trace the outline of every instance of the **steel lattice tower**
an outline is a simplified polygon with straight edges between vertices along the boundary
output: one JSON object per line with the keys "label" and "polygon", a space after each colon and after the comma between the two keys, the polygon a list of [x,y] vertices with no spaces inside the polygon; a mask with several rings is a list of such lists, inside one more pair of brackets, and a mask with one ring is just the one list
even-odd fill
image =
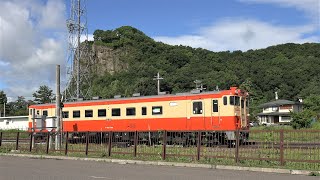
{"label": "steel lattice tower", "polygon": [[68,55],[66,67],[67,67],[66,71],[67,75],[67,81],[65,93],[65,98],[68,100],[77,99],[83,97],[88,97],[90,91],[91,85],[89,78],[90,74],[91,57],[90,55],[88,39],[87,19],[86,16],[86,4],[85,0],[71,0],[71,7],[70,16],[67,21],[68,35]]}

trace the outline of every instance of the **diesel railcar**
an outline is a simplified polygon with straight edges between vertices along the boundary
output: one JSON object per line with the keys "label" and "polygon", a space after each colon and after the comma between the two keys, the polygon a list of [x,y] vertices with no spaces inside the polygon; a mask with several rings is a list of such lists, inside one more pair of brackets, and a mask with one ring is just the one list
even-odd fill
{"label": "diesel railcar", "polygon": [[[62,111],[62,128],[63,132],[111,132],[129,132],[138,131],[142,132],[167,131],[182,131],[186,132],[199,131],[213,132],[211,136],[216,136],[215,131],[224,132],[222,137],[231,143],[235,138],[235,130],[246,130],[249,128],[248,117],[249,112],[248,99],[248,93],[236,87],[232,87],[226,90],[202,92],[198,90],[193,91],[189,93],[170,94],[153,96],[143,96],[137,97],[93,100],[87,101],[65,102]],[[44,131],[49,131],[54,128],[55,104],[38,104],[29,107],[29,128]],[[247,138],[249,134],[240,134],[243,139]],[[190,137],[186,133],[185,137]]]}

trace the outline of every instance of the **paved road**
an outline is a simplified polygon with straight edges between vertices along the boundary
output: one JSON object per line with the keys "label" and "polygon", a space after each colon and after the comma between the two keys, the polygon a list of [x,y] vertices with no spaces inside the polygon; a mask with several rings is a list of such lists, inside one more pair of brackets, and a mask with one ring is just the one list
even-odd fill
{"label": "paved road", "polygon": [[41,159],[36,159],[17,157],[0,156],[0,180],[145,180],[203,180],[207,179],[214,180],[289,180],[298,180],[305,179],[303,180],[314,179],[319,180],[319,177],[315,177],[295,175],[285,174],[266,173],[243,171],[219,170],[200,168],[173,167],[165,166],[140,165],[126,164],[124,165],[112,163],[87,161],[67,160]]}

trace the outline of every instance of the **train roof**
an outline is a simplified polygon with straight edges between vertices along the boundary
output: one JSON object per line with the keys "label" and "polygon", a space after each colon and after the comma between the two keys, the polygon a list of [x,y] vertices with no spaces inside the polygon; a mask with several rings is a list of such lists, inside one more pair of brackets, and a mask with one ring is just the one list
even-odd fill
{"label": "train roof", "polygon": [[[71,104],[75,104],[75,103],[79,104],[86,103],[91,103],[98,102],[96,103],[103,102],[123,101],[130,100],[135,100],[154,99],[160,99],[171,98],[178,97],[176,98],[182,97],[201,96],[205,96],[215,94],[221,94],[225,95],[229,94],[231,90],[235,90],[238,88],[236,87],[232,87],[228,90],[210,91],[205,91],[201,92],[199,91],[195,91],[180,93],[173,94],[155,95],[147,96],[127,97],[123,97],[106,99],[88,100],[72,101],[66,102],[62,102],[66,105]],[[56,104],[54,103],[50,103],[46,104],[36,104],[31,106],[31,107],[36,106],[48,106]]]}

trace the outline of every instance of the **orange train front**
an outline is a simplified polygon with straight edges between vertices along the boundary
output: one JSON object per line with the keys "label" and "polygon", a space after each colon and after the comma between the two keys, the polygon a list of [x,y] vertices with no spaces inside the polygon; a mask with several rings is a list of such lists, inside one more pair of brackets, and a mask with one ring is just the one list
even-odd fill
{"label": "orange train front", "polygon": [[[174,95],[168,95],[148,96],[125,98],[69,102],[65,102],[62,112],[63,131],[76,131],[78,132],[89,131],[160,131],[164,130],[171,131],[192,131],[196,130],[207,131],[232,131],[240,129],[248,129],[248,116],[249,112],[248,103],[248,94],[236,87],[231,87],[230,90],[226,90],[206,92],[194,91],[190,93],[181,93]],[[38,105],[33,105],[29,107],[29,129],[34,128],[38,130],[51,130],[54,125],[55,108],[55,104],[42,104]]]}

